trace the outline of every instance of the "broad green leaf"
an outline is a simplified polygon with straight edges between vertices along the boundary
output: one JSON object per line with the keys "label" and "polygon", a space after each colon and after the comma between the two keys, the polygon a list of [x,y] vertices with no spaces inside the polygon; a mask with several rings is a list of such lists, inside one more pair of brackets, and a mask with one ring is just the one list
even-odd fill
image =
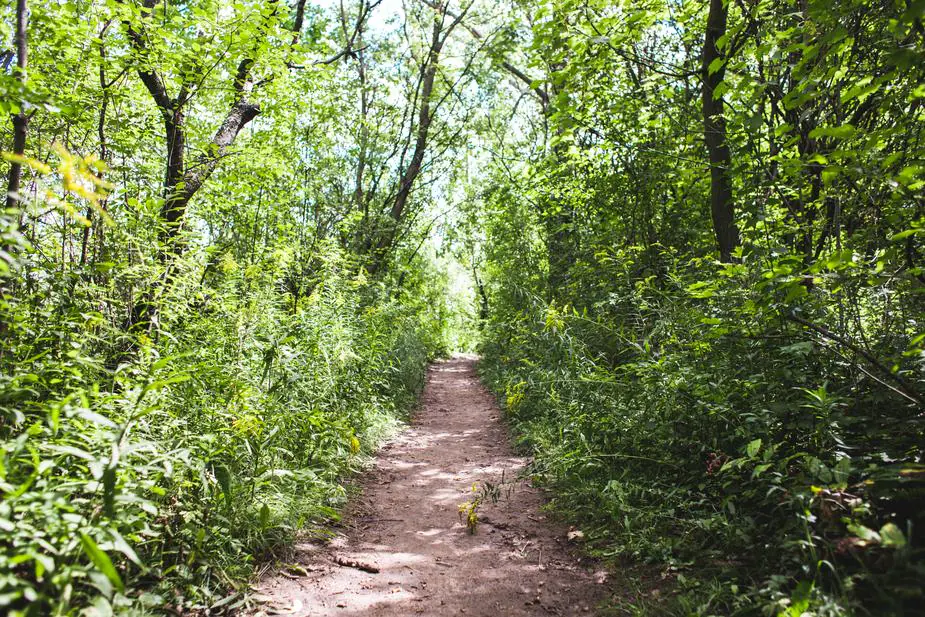
{"label": "broad green leaf", "polygon": [[894,523],[890,522],[885,524],[880,530],[879,533],[882,545],[886,547],[900,549],[906,546],[907,542],[905,535],[903,533]]}
{"label": "broad green leaf", "polygon": [[853,125],[849,124],[835,127],[819,127],[810,131],[809,136],[813,138],[823,138],[828,137],[836,139],[847,139],[852,137],[856,134],[857,130]]}
{"label": "broad green leaf", "polygon": [[122,592],[125,588],[122,580],[109,557],[105,552],[101,550],[95,541],[84,531],[79,532],[81,544],[84,551],[98,571],[106,577],[118,591]]}

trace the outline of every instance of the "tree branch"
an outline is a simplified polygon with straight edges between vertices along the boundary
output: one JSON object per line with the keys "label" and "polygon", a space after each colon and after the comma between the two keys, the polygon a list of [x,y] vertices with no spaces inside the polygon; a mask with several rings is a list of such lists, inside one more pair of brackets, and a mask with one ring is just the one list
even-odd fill
{"label": "tree branch", "polygon": [[839,344],[865,359],[869,363],[878,369],[887,377],[897,383],[905,396],[920,406],[925,406],[925,402],[915,388],[903,378],[891,370],[872,354],[849,339],[832,332],[825,327],[814,323],[793,313],[788,313],[786,318],[810,329],[827,339]]}
{"label": "tree branch", "polygon": [[[529,89],[534,92],[539,99],[544,110],[548,109],[549,101],[549,96],[545,89],[538,85],[536,80],[532,78],[523,71],[509,62],[505,60],[501,62],[501,67],[517,79],[526,84]],[[480,31],[462,21],[464,17],[465,11],[460,14],[456,14],[450,11],[447,7],[440,4],[434,0],[419,0],[424,4],[434,10],[454,19],[453,26],[460,25],[476,40],[484,40],[485,38]]]}

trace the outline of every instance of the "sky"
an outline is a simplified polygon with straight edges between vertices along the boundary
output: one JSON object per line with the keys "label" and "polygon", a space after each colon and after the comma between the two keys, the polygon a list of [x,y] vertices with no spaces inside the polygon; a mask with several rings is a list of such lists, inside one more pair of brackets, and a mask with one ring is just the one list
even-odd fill
{"label": "sky", "polygon": [[[402,0],[383,0],[378,7],[374,10],[369,22],[369,26],[372,31],[380,31],[388,28],[388,20],[402,12]],[[339,7],[341,0],[312,0],[315,5],[323,8],[336,10]],[[355,0],[343,0],[348,9],[355,3]]]}

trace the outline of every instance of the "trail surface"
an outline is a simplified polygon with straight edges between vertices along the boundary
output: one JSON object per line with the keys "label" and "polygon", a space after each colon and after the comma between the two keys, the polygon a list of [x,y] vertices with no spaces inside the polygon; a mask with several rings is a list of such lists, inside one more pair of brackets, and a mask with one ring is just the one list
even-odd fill
{"label": "trail surface", "polygon": [[[411,426],[381,450],[372,471],[364,478],[362,495],[349,507],[341,533],[328,542],[308,542],[297,545],[294,560],[299,566],[264,577],[256,591],[265,598],[261,613],[303,616],[357,616],[460,615],[475,616],[594,615],[596,605],[606,594],[605,574],[571,550],[566,529],[548,520],[541,510],[543,495],[516,476],[527,461],[514,455],[494,399],[479,383],[472,358],[458,357],[431,367],[420,408]],[[459,505],[473,498],[472,484],[484,486],[486,482],[497,487],[497,501],[487,497],[479,507],[476,534],[470,534],[459,514]]]}

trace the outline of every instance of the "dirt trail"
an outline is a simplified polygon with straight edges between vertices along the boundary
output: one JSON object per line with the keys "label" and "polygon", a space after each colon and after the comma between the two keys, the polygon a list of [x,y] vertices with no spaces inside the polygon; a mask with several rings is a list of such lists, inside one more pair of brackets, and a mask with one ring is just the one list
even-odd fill
{"label": "dirt trail", "polygon": [[[344,521],[343,532],[328,543],[299,543],[294,560],[304,568],[265,576],[256,589],[265,599],[261,613],[303,616],[356,616],[457,615],[478,616],[591,615],[607,591],[604,575],[570,549],[565,528],[548,520],[540,510],[543,500],[541,493],[516,477],[526,461],[513,455],[497,405],[475,376],[475,359],[458,357],[430,368],[421,408],[410,427],[380,451],[374,468],[364,477],[362,496],[353,503]],[[470,534],[458,513],[458,505],[472,498],[472,485],[487,482],[500,486],[500,497],[495,504],[488,498],[479,508],[476,534]],[[357,568],[374,565],[377,574]]]}

